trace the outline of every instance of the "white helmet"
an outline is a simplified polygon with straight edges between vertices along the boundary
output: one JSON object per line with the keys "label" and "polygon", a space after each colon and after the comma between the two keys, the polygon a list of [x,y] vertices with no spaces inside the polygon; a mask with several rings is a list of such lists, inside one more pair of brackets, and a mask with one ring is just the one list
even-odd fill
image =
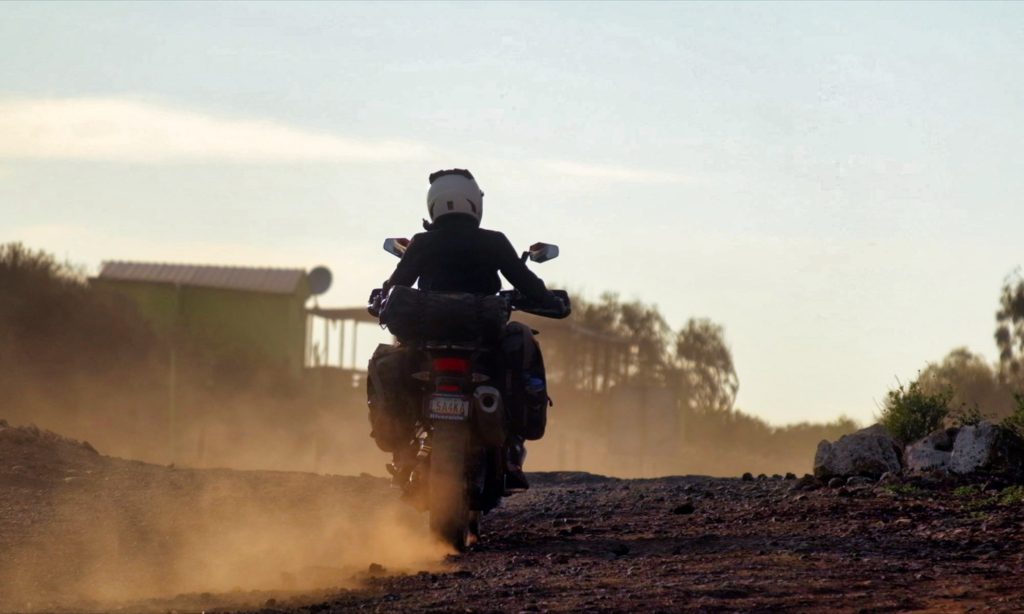
{"label": "white helmet", "polygon": [[432,222],[445,215],[454,214],[470,215],[479,222],[482,217],[482,200],[484,194],[469,171],[462,169],[439,170],[429,176],[430,186],[427,196],[428,213]]}

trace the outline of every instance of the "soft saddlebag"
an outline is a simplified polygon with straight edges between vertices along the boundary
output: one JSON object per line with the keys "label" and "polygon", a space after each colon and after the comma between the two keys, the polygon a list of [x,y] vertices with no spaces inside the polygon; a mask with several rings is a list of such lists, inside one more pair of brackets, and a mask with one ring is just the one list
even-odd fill
{"label": "soft saddlebag", "polygon": [[391,289],[381,311],[380,322],[395,336],[405,341],[413,340],[476,341],[494,342],[501,338],[509,315],[506,301],[498,296],[448,292],[425,292],[402,286],[396,286]]}
{"label": "soft saddlebag", "polygon": [[371,436],[382,451],[393,452],[408,444],[412,438],[417,413],[418,391],[411,376],[412,370],[413,351],[407,347],[379,344],[369,362],[367,378],[367,398],[371,428]]}
{"label": "soft saddlebag", "polygon": [[512,432],[528,440],[541,439],[545,433],[548,407],[550,402],[546,386],[546,378],[542,354],[539,346],[530,328],[520,322],[509,322],[502,343],[502,353],[504,360],[506,410],[508,413]]}

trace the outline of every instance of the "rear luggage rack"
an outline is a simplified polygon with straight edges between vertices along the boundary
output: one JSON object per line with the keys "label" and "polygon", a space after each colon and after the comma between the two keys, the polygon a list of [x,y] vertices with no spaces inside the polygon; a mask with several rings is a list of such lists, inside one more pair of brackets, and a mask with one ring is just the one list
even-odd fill
{"label": "rear luggage rack", "polygon": [[429,341],[424,343],[423,348],[427,350],[445,350],[468,351],[475,351],[481,348],[480,344],[474,343],[470,344],[457,342],[437,341]]}

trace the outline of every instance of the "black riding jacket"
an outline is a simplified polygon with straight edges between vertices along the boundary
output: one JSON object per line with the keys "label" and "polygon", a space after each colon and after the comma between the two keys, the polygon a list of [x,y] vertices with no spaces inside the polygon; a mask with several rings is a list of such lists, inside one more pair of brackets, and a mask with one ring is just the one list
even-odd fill
{"label": "black riding jacket", "polygon": [[543,281],[530,271],[519,258],[514,248],[503,233],[479,228],[479,223],[469,215],[450,215],[441,217],[424,232],[416,234],[389,280],[389,285],[410,286],[419,279],[418,288],[427,291],[467,292],[477,294],[496,294],[501,288],[498,270],[517,289],[530,299],[541,304],[549,304],[556,299],[547,289]]}

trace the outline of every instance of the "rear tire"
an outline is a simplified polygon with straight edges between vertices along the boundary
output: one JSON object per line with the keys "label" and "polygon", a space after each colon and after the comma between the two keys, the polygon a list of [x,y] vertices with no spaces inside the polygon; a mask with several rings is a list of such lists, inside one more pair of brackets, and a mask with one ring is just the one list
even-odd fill
{"label": "rear tire", "polygon": [[466,467],[466,458],[468,431],[466,423],[435,423],[432,435],[429,492],[430,528],[433,534],[459,552],[465,552],[470,541],[470,513],[468,507]]}
{"label": "rear tire", "polygon": [[469,512],[468,533],[467,540],[468,546],[473,546],[479,542],[481,534],[481,512],[473,510]]}

